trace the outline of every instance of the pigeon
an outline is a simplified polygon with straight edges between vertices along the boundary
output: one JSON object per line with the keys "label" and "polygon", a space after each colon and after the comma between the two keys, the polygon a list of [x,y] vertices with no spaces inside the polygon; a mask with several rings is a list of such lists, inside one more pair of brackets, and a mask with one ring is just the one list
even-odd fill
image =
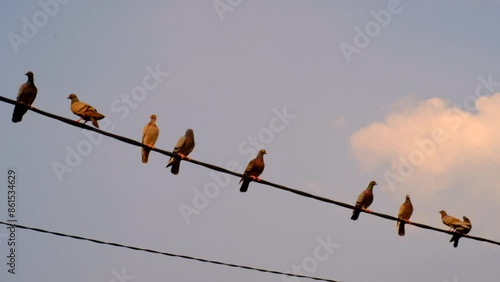
{"label": "pigeon", "polygon": [[[378,184],[374,181],[371,181],[366,189],[360,193],[356,202],[355,207],[368,211],[370,211],[366,209],[372,204],[374,198],[373,191],[373,187]],[[361,211],[354,209],[351,218],[351,220],[357,220],[359,216],[360,212]]]}
{"label": "pigeon", "polygon": [[[180,137],[177,142],[173,151],[173,152],[179,155],[183,159],[187,157],[193,150],[195,146],[194,133],[192,129],[187,129],[184,136]],[[179,174],[180,164],[180,160],[172,156],[167,164],[167,168],[171,166],[171,173],[175,175]]]}
{"label": "pigeon", "polygon": [[[27,106],[31,107],[31,106],[35,99],[37,94],[37,89],[34,82],[33,72],[29,71],[25,74],[28,78],[27,82],[21,85],[17,97],[17,101],[26,105]],[[16,123],[21,121],[23,116],[28,110],[29,108],[18,105],[16,105],[14,109],[12,118],[12,122]]]}
{"label": "pigeon", "polygon": [[452,216],[447,215],[447,213],[443,210],[442,210],[438,213],[441,213],[442,220],[443,224],[444,224],[450,227],[450,230],[448,231],[455,231],[458,227],[463,226],[462,221]]}
{"label": "pigeon", "polygon": [[151,119],[149,123],[143,128],[142,141],[143,144],[149,146],[149,148],[142,147],[142,162],[147,164],[149,155],[152,147],[153,149],[156,141],[157,141],[159,134],[159,129],[156,124],[157,117],[154,113],[150,117]]}
{"label": "pigeon", "polygon": [[76,115],[82,117],[76,121],[78,122],[82,119],[86,121],[83,123],[86,123],[87,121],[91,121],[93,125],[97,128],[99,128],[99,126],[97,120],[102,120],[105,116],[97,112],[97,110],[93,107],[85,103],[79,101],[78,97],[74,94],[70,94],[67,99],[71,99],[71,111]]}
{"label": "pigeon", "polygon": [[[398,219],[401,219],[407,222],[409,222],[409,220],[413,212],[413,207],[409,195],[406,195],[406,199],[404,203],[401,206],[398,213]],[[405,234],[405,230],[404,225],[405,227],[405,222],[402,222],[398,221],[395,227],[399,230],[398,231],[399,236],[404,236]]]}
{"label": "pigeon", "polygon": [[[468,234],[470,231],[472,227],[471,221],[465,216],[463,216],[463,220],[460,226],[456,228],[455,232],[463,234]],[[450,242],[454,242],[454,247],[457,248],[459,240],[462,236],[458,234],[454,234],[451,239]]]}
{"label": "pigeon", "polygon": [[[248,176],[255,180],[261,180],[257,177],[263,172],[265,165],[263,156],[268,153],[265,151],[267,150],[261,149],[255,159],[251,160],[248,164],[243,174],[243,175]],[[249,187],[250,180],[245,178],[246,177],[242,177],[239,183],[243,183],[242,184],[240,188],[240,192],[246,192],[248,189],[248,185]]]}

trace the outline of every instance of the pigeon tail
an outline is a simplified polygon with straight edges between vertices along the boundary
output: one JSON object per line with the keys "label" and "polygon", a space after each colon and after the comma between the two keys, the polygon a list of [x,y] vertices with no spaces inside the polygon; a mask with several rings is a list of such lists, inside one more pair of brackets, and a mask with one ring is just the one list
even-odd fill
{"label": "pigeon tail", "polygon": [[12,118],[12,122],[16,123],[21,121],[23,116],[25,115],[28,110],[29,109],[25,106],[16,105],[14,109],[13,115]]}
{"label": "pigeon tail", "polygon": [[180,161],[176,161],[178,160],[174,161],[171,165],[171,172],[173,175],[177,175],[179,173],[180,167]]}
{"label": "pigeon tail", "polygon": [[20,122],[23,118],[24,114],[28,111],[22,109],[18,106],[17,105],[14,109],[14,113],[12,115],[12,122]]}
{"label": "pigeon tail", "polygon": [[456,248],[458,247],[458,243],[461,236],[457,235],[453,235],[451,239],[450,238],[450,242],[454,242],[453,246]]}
{"label": "pigeon tail", "polygon": [[351,215],[351,220],[357,220],[360,214],[360,211],[356,210],[354,210],[352,216]]}
{"label": "pigeon tail", "polygon": [[246,180],[243,180],[243,182],[240,188],[240,192],[246,192],[248,189],[250,181]]}
{"label": "pigeon tail", "polygon": [[405,234],[405,223],[399,222],[398,223],[398,235],[400,236],[404,236]]}
{"label": "pigeon tail", "polygon": [[143,163],[147,163],[148,162],[148,158],[149,156],[150,150],[145,148],[142,148],[142,161]]}

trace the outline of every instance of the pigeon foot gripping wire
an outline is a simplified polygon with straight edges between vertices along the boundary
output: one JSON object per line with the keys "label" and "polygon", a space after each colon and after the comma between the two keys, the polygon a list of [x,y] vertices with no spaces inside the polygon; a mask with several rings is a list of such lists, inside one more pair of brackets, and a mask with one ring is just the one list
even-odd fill
{"label": "pigeon foot gripping wire", "polygon": [[185,154],[178,153],[179,157],[180,155],[181,160],[184,160],[185,159],[190,161],[192,159],[188,156],[183,155]]}

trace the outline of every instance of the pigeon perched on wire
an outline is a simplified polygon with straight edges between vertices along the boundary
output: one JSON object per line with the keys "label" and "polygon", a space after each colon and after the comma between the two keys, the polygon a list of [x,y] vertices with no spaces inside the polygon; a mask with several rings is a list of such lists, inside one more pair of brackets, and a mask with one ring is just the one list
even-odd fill
{"label": "pigeon perched on wire", "polygon": [[142,162],[146,164],[152,147],[153,149],[159,135],[159,129],[156,124],[157,117],[154,113],[150,117],[150,121],[143,129],[142,139],[142,143],[150,148],[145,148],[143,147],[141,152],[142,154]]}
{"label": "pigeon perched on wire", "polygon": [[465,216],[463,216],[463,220],[460,226],[457,227],[455,231],[456,233],[460,233],[460,234],[454,234],[451,239],[450,242],[454,242],[454,247],[457,248],[459,240],[462,236],[461,234],[467,234],[471,231],[472,225],[470,220]]}
{"label": "pigeon perched on wire", "polygon": [[172,156],[167,164],[167,168],[171,166],[171,173],[175,175],[179,174],[180,164],[181,160],[189,157],[187,156],[193,151],[195,146],[194,133],[192,129],[187,129],[184,136],[181,136],[178,140],[173,151],[175,153],[179,155],[181,159],[180,159],[173,157]]}
{"label": "pigeon perched on wire", "polygon": [[35,99],[37,94],[37,89],[34,83],[34,77],[33,72],[29,71],[25,74],[28,78],[27,82],[21,85],[17,97],[17,101],[27,106],[16,105],[13,112],[12,118],[12,122],[16,123],[21,121],[24,114],[28,111],[28,107],[32,107],[31,106]]}
{"label": "pigeon perched on wire", "polygon": [[[373,189],[375,185],[377,185],[376,181],[371,181],[366,189],[360,193],[358,197],[356,202],[355,207],[366,211],[369,212],[368,208],[372,203],[374,199]],[[357,220],[359,216],[361,211],[354,209],[351,218],[351,220]]]}
{"label": "pigeon perched on wire", "polygon": [[97,112],[97,110],[93,107],[85,103],[79,101],[78,97],[74,94],[70,94],[67,99],[71,99],[71,111],[76,115],[81,117],[76,121],[78,122],[83,119],[85,124],[87,121],[91,121],[93,125],[97,128],[99,128],[98,122],[96,121],[103,119],[105,116]]}
{"label": "pigeon perched on wire", "polygon": [[[249,162],[243,174],[244,175],[259,181],[260,179],[258,178],[263,171],[265,167],[264,158],[264,154],[267,154],[266,150],[262,149],[258,152],[258,155],[254,159]],[[243,183],[242,184],[240,188],[240,192],[245,192],[247,191],[249,186],[250,180],[244,177],[243,176],[239,182],[239,183]]]}
{"label": "pigeon perched on wire", "polygon": [[[398,213],[398,218],[407,222],[411,222],[409,220],[413,212],[413,206],[409,195],[406,195],[406,197],[405,201],[401,206]],[[398,230],[398,235],[400,236],[404,236],[405,234],[405,224],[407,223],[403,222],[397,221],[396,227]]]}
{"label": "pigeon perched on wire", "polygon": [[447,215],[446,211],[442,210],[439,212],[441,215],[443,224],[448,225],[446,226],[450,227],[449,231],[455,231],[458,227],[463,226],[463,225],[462,221],[452,216],[448,215]]}

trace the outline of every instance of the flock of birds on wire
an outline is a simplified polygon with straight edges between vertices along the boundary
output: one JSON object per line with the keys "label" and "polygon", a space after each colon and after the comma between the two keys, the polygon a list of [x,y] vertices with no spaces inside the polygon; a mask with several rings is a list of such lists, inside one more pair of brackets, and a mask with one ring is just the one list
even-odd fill
{"label": "flock of birds on wire", "polygon": [[[37,94],[37,89],[34,83],[33,72],[29,71],[25,74],[28,78],[27,82],[21,85],[17,97],[17,101],[27,106],[16,105],[12,117],[12,122],[16,123],[21,121],[23,116],[31,106],[35,99]],[[189,159],[188,155],[192,152],[195,146],[194,133],[192,129],[187,129],[185,135],[180,137],[172,153],[177,154],[180,158],[171,157],[166,167],[171,167],[172,174],[176,175],[179,173],[180,161],[187,158]],[[75,94],[70,94],[67,98],[71,100],[71,111],[80,118],[77,122],[83,119],[86,122],[91,121],[94,126],[99,128],[98,121],[106,117],[88,104],[81,102]],[[461,237],[469,233],[472,227],[471,221],[465,216],[463,216],[463,221],[449,215],[443,210],[439,212],[442,218],[442,222],[449,227],[451,231],[455,232],[450,241],[454,243],[454,247],[456,248]],[[240,188],[240,192],[247,192],[250,180],[260,181],[259,175],[263,172],[265,166],[264,157],[266,150],[261,149],[255,159],[251,160],[247,166],[243,174],[244,176],[239,183],[243,182]],[[351,218],[353,220],[357,220],[362,210],[366,212],[371,212],[368,208],[374,200],[373,187],[378,184],[374,181],[371,181],[366,189],[359,194]],[[406,195],[405,201],[401,206],[398,213],[398,218],[403,221],[398,221],[396,227],[400,236],[405,236],[405,222],[410,224],[410,218],[413,212],[413,206],[409,195]],[[155,143],[159,135],[159,129],[156,124],[157,116],[152,113],[150,122],[144,127],[142,137],[142,143],[150,148],[154,148]],[[151,149],[142,147],[142,162],[147,164],[149,154]]]}

